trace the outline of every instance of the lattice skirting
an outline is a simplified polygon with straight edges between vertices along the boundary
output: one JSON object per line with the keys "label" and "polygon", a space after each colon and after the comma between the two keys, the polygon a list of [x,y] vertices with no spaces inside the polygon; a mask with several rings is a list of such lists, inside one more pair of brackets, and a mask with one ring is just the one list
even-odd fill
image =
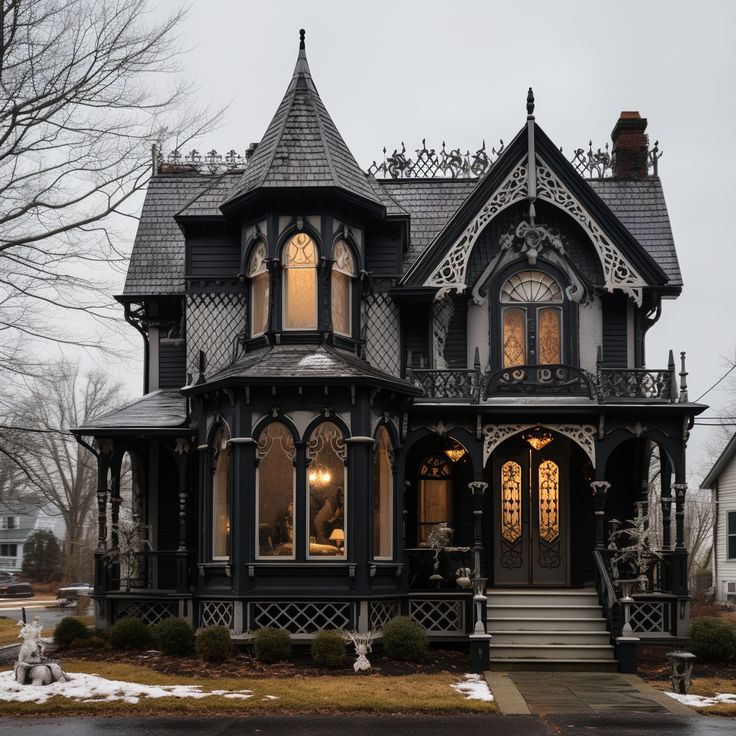
{"label": "lattice skirting", "polygon": [[376,630],[382,629],[385,624],[391,619],[401,615],[401,611],[400,602],[396,600],[390,600],[386,601],[369,601],[369,629]]}
{"label": "lattice skirting", "polygon": [[200,627],[220,626],[224,626],[230,630],[234,630],[234,605],[233,601],[225,600],[209,600],[200,602],[200,608],[199,623]]}
{"label": "lattice skirting", "polygon": [[115,601],[114,608],[114,621],[127,617],[137,618],[148,624],[154,624],[166,618],[179,616],[179,606],[178,601]]}
{"label": "lattice skirting", "polygon": [[319,631],[333,629],[356,629],[356,603],[349,602],[287,601],[285,602],[257,602],[250,604],[248,629],[271,627],[288,630],[293,636],[309,636]]}
{"label": "lattice skirting", "polygon": [[461,599],[435,598],[410,598],[409,603],[409,617],[422,626],[430,637],[434,636],[438,637],[451,635],[458,636],[465,636],[465,625],[466,616],[465,601]]}
{"label": "lattice skirting", "polygon": [[630,617],[630,623],[632,628],[635,633],[643,633],[652,634],[669,633],[670,629],[669,621],[670,603],[663,601],[637,601],[631,606]]}

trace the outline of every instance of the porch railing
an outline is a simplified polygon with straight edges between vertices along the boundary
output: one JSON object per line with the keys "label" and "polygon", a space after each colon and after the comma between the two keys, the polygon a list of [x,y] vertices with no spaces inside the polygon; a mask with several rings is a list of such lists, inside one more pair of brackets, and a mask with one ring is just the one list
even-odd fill
{"label": "porch railing", "polygon": [[121,555],[112,551],[95,554],[95,592],[145,590],[189,592],[192,578],[192,567],[194,559],[194,552],[190,550],[147,550],[128,555]]}
{"label": "porch railing", "polygon": [[593,554],[595,567],[595,578],[599,601],[607,621],[607,627],[613,643],[620,634],[623,624],[621,613],[621,605],[618,599],[604,552],[596,550]]}
{"label": "porch railing", "polygon": [[666,402],[672,402],[677,400],[677,385],[674,370],[620,369],[612,369],[598,368],[597,385],[599,395],[603,401],[648,400]]}

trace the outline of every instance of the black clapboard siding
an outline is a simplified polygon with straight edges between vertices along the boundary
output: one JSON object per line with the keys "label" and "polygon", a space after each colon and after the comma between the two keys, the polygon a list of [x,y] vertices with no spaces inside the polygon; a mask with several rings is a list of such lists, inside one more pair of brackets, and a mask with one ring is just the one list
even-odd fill
{"label": "black clapboard siding", "polygon": [[235,275],[241,270],[240,261],[240,246],[238,242],[224,236],[190,238],[187,243],[187,261],[188,275],[195,278],[230,277]]}
{"label": "black clapboard siding", "polygon": [[429,310],[427,305],[423,304],[419,305],[415,304],[405,306],[402,311],[402,325],[404,353],[401,361],[405,366],[409,350],[412,354],[412,367],[420,367],[423,361],[424,367],[429,367],[430,356],[429,335]]}
{"label": "black clapboard siding", "polygon": [[454,311],[450,322],[444,350],[444,357],[449,367],[456,368],[462,368],[466,367],[467,359],[467,301],[463,298],[453,298]]}
{"label": "black clapboard siding", "polygon": [[402,252],[402,225],[398,223],[383,224],[375,225],[366,230],[366,270],[377,276],[393,276],[399,274]]}
{"label": "black clapboard siding", "polygon": [[185,360],[186,362],[185,345],[183,340],[161,340],[159,347],[159,388],[180,388],[185,384],[186,372]]}
{"label": "black clapboard siding", "polygon": [[603,347],[603,361],[605,367],[614,368],[626,368],[628,364],[627,347],[627,305],[626,296],[620,293],[614,293],[603,297],[603,312],[602,325]]}

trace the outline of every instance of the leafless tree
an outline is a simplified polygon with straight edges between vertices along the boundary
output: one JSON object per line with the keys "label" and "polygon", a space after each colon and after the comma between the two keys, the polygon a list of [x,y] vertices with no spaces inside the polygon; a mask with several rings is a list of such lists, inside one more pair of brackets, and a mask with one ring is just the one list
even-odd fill
{"label": "leafless tree", "polygon": [[109,297],[100,282],[99,263],[122,264],[125,258],[118,241],[119,230],[130,216],[131,198],[146,185],[150,170],[151,143],[165,141],[174,148],[210,128],[218,116],[187,112],[191,91],[179,80],[177,27],[185,11],[177,11],[161,22],[152,22],[148,0],[0,0],[0,371],[17,375],[40,374],[42,368],[28,358],[28,345],[45,340],[80,343],[58,318],[59,309],[65,310],[67,325],[71,314],[83,312],[104,323],[113,318]]}
{"label": "leafless tree", "polygon": [[27,395],[17,402],[12,418],[12,430],[0,430],[0,444],[6,457],[16,464],[31,489],[47,503],[52,504],[62,516],[65,524],[65,570],[72,576],[88,574],[85,563],[88,553],[87,535],[90,517],[95,504],[97,486],[96,463],[90,452],[79,445],[68,430],[114,407],[120,400],[119,387],[100,372],[81,376],[77,366],[66,362],[47,367],[44,377],[27,380]]}

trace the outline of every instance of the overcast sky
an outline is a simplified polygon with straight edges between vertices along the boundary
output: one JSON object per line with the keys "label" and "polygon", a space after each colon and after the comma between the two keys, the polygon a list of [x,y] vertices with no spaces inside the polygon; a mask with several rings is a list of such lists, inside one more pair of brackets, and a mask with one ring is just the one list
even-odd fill
{"label": "overcast sky", "polygon": [[[305,28],[308,60],[322,100],[362,168],[404,142],[409,150],[420,147],[425,136],[429,145],[476,150],[484,138],[489,147],[512,139],[524,123],[527,87],[534,86],[537,122],[567,154],[592,139],[595,147],[605,144],[621,110],[637,110],[648,119],[650,140],[660,140],[660,170],[685,284],[679,300],[665,303],[662,318],[648,336],[648,367],[666,367],[668,349],[688,351],[690,397],[695,399],[723,374],[736,347],[733,324],[735,245],[732,187],[736,158],[733,138],[736,4],[728,0],[691,2],[593,1],[437,2],[433,0],[350,2],[255,2],[239,0],[193,0],[190,15],[181,28],[185,74],[199,89],[199,101],[213,107],[229,103],[221,128],[200,144],[199,150],[244,150],[251,141],[259,141],[286,89],[297,56],[299,27]],[[696,429],[691,441],[691,470],[703,462],[708,430]],[[716,390],[707,395],[711,415],[722,415],[729,392]],[[181,6],[177,0],[159,0],[157,14]],[[140,378],[131,378],[131,393],[140,391]]]}

